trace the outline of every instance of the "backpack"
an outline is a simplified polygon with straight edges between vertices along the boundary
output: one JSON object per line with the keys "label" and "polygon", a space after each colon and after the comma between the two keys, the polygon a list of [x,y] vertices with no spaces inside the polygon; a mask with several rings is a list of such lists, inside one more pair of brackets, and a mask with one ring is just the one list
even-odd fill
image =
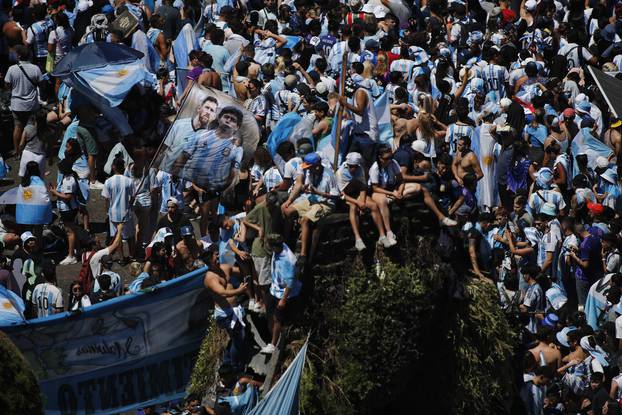
{"label": "backpack", "polygon": [[94,277],[90,265],[90,261],[96,252],[97,251],[93,251],[87,258],[86,252],[82,256],[82,266],[79,275],[78,279],[83,287],[84,293],[89,294],[92,292],[94,284]]}

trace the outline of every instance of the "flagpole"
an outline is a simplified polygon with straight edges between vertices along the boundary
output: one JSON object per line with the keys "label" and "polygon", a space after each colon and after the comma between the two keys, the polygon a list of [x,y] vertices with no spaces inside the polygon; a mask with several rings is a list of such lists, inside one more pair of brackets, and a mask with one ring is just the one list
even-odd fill
{"label": "flagpole", "polygon": [[[335,171],[338,169],[338,165],[340,150],[341,129],[342,125],[344,111],[345,107],[339,103],[339,106],[337,116],[337,121],[335,139],[335,147],[334,162],[333,166]],[[344,97],[345,87],[345,81],[347,74],[347,61],[348,53],[349,52],[345,51],[342,57],[342,62],[340,82],[340,97]]]}

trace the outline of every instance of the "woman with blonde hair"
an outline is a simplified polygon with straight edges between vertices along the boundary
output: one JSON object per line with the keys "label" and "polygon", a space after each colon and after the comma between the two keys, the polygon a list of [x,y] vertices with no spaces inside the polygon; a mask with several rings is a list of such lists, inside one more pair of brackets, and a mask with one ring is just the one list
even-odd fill
{"label": "woman with blonde hair", "polygon": [[420,111],[416,119],[409,121],[409,124],[407,125],[408,133],[416,135],[416,140],[423,141],[426,145],[425,153],[430,155],[431,160],[437,156],[436,148],[440,149],[446,134],[447,127],[436,119],[434,115],[426,111]]}

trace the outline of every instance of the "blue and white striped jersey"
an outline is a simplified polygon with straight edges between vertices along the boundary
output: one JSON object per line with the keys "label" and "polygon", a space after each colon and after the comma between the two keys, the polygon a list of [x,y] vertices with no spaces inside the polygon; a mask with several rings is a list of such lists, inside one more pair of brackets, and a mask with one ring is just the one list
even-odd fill
{"label": "blue and white striped jersey", "polygon": [[32,301],[38,317],[45,317],[54,314],[55,309],[63,311],[63,299],[61,290],[52,284],[48,283],[43,283],[37,285],[34,289],[32,295]]}
{"label": "blue and white striped jersey", "polygon": [[130,208],[130,202],[135,190],[135,188],[133,180],[121,174],[116,174],[106,180],[101,195],[105,198],[109,200],[109,207],[108,214],[111,222],[120,223],[128,220],[128,211]]}

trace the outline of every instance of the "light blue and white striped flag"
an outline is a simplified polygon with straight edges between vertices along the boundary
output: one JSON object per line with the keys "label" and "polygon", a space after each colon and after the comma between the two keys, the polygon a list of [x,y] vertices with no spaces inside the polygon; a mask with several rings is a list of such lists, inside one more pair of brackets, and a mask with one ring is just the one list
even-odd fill
{"label": "light blue and white striped flag", "polygon": [[154,83],[153,75],[147,70],[140,60],[129,64],[117,64],[107,65],[103,67],[91,69],[79,72],[77,76],[89,86],[92,91],[104,98],[113,107],[118,106],[128,94],[132,87],[138,83],[146,81],[150,83]]}
{"label": "light blue and white striped flag", "polygon": [[[336,140],[337,122],[334,121],[331,133],[320,140],[317,145],[317,153],[325,160],[329,160],[332,166],[334,161],[334,157],[336,145],[335,146]],[[340,142],[340,156],[337,164],[340,165],[344,157],[348,142],[352,125],[352,120],[343,120],[341,129]]]}
{"label": "light blue and white striped flag", "polygon": [[24,187],[20,185],[17,192],[16,211],[16,221],[18,224],[39,225],[48,224],[52,222],[52,208],[47,190],[45,184],[40,177],[32,176],[30,186]]}
{"label": "light blue and white striped flag", "polygon": [[572,141],[571,150],[573,157],[574,166],[573,167],[575,172],[579,171],[578,167],[576,164],[576,156],[579,154],[586,154],[588,158],[588,166],[596,166],[596,159],[601,156],[607,158],[609,158],[613,153],[612,149],[592,135],[590,128],[582,128]]}
{"label": "light blue and white striped flag", "polygon": [[172,46],[177,72],[177,89],[179,94],[183,93],[187,81],[185,76],[189,67],[189,60],[188,55],[193,50],[199,50],[201,49],[194,30],[190,23],[187,23],[180,31]]}
{"label": "light blue and white striped flag", "polygon": [[385,92],[373,102],[376,113],[376,117],[378,125],[378,142],[382,144],[387,144],[392,145],[394,136],[391,119],[390,107],[391,103],[386,92]]}
{"label": "light blue and white striped flag", "polygon": [[25,310],[24,302],[18,295],[0,284],[0,326],[7,326],[7,325],[24,323],[25,319],[23,314]]}

